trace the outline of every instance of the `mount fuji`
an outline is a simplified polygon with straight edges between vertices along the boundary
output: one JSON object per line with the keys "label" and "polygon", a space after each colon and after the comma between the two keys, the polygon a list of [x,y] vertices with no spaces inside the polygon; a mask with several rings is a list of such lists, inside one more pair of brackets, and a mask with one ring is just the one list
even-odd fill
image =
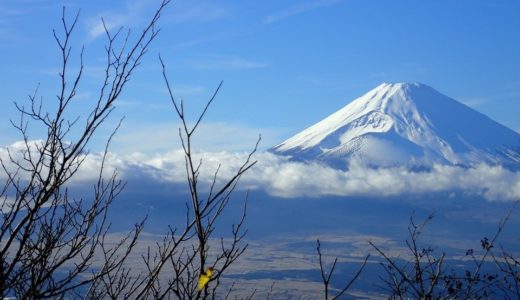
{"label": "mount fuji", "polygon": [[403,166],[422,168],[428,168],[438,164],[468,167],[478,164],[500,165],[510,169],[520,169],[520,134],[494,121],[486,116],[424,84],[416,83],[384,83],[360,97],[326,118],[304,130],[271,149],[276,154],[289,155],[292,159],[302,161],[320,161],[340,169],[348,168],[349,163],[356,161],[371,167],[384,167]]}

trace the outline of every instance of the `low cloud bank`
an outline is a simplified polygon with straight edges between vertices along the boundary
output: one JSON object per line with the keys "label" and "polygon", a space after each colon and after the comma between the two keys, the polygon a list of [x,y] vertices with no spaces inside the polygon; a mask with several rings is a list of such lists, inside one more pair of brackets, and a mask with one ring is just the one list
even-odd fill
{"label": "low cloud bank", "polygon": [[[264,152],[255,156],[258,162],[241,180],[242,188],[261,189],[271,195],[286,198],[332,196],[391,196],[455,191],[464,193],[471,196],[480,196],[492,201],[507,201],[520,199],[520,172],[513,172],[499,166],[491,166],[483,164],[468,168],[440,165],[436,165],[429,171],[411,171],[404,167],[383,168],[377,169],[367,167],[360,164],[352,163],[348,171],[337,170],[318,163],[308,163],[291,161],[287,158]],[[201,176],[201,181],[209,183],[218,165],[222,164],[220,171],[221,178],[227,178],[235,172],[246,158],[246,154],[228,153],[200,153],[204,167]],[[185,182],[184,173],[184,160],[181,152],[174,152],[146,161],[145,164],[154,166],[158,173],[154,174],[155,178],[176,182]]]}
{"label": "low cloud bank", "polygon": [[[366,167],[360,164],[352,163],[347,171],[339,170],[317,163],[307,163],[291,161],[287,158],[262,151],[253,157],[259,162],[242,177],[240,187],[264,191],[270,195],[285,198],[333,196],[380,196],[417,195],[439,192],[449,192],[454,191],[473,196],[483,197],[491,201],[508,201],[520,199],[520,172],[516,172],[497,166],[491,166],[483,164],[468,168],[452,166],[438,165],[427,171],[413,171],[403,167],[384,168],[376,169]],[[185,160],[181,149],[162,154],[150,155],[137,153],[126,155],[109,154],[107,172],[117,170],[121,177],[136,188],[140,188],[140,184],[151,180],[160,184],[186,183]],[[199,183],[209,185],[214,174],[220,164],[219,176],[220,184],[235,173],[247,157],[247,153],[211,152],[196,153],[196,161],[202,161]],[[72,183],[76,184],[94,180],[99,174],[99,168],[102,156],[98,154],[91,154],[84,162],[82,167]],[[6,153],[5,148],[0,147],[0,157],[6,162]],[[10,146],[11,153],[16,153],[17,143]],[[0,172],[0,178],[5,178],[4,174]]]}

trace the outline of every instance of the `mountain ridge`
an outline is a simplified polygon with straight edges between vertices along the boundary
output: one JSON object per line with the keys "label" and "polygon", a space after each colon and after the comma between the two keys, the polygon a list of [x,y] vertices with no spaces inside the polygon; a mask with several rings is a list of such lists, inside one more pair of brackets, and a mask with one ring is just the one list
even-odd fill
{"label": "mountain ridge", "polygon": [[438,164],[469,166],[481,163],[503,166],[516,169],[520,168],[520,134],[496,122],[479,112],[449,97],[422,83],[384,83],[353,101],[321,121],[309,127],[271,149],[275,154],[288,155],[294,159],[303,161],[318,160],[337,168],[346,168],[349,161],[355,160],[371,166],[380,167],[405,165],[415,167],[429,167]]}

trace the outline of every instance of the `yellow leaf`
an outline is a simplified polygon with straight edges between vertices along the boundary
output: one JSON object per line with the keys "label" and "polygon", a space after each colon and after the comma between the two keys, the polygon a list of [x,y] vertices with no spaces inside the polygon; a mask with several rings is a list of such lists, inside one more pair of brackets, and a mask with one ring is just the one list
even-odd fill
{"label": "yellow leaf", "polygon": [[199,277],[198,286],[198,291],[201,291],[207,284],[210,280],[213,273],[213,267],[212,269],[211,267],[207,269],[203,275],[202,273]]}

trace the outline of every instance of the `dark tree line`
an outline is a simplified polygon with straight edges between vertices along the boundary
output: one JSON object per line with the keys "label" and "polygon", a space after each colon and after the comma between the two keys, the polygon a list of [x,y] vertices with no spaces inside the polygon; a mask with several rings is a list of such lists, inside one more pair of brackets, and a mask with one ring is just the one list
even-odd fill
{"label": "dark tree line", "polygon": [[435,247],[425,244],[421,239],[422,234],[433,215],[428,216],[424,221],[418,223],[414,218],[410,218],[408,229],[409,236],[405,243],[410,260],[392,256],[370,241],[370,244],[377,253],[383,260],[381,264],[384,274],[380,278],[386,289],[390,299],[484,299],[494,298],[509,299],[520,299],[520,262],[517,256],[510,253],[499,244],[499,237],[519,202],[515,203],[499,223],[496,231],[491,238],[483,237],[480,241],[480,247],[476,249],[468,249],[464,254],[467,265],[463,267],[457,267],[447,261],[446,252],[439,253],[440,244]]}
{"label": "dark tree line", "polygon": [[[372,263],[379,263],[382,271],[377,282],[373,282],[374,288],[378,286],[388,299],[520,299],[520,260],[518,256],[506,250],[499,242],[499,238],[520,201],[516,201],[499,223],[491,238],[484,237],[480,240],[478,249],[467,249],[463,256],[466,263],[462,266],[454,265],[453,261],[449,261],[445,252],[440,251],[442,245],[431,246],[424,242],[421,237],[428,224],[434,217],[432,213],[424,220],[419,222],[412,216],[408,226],[408,237],[405,243],[407,252],[393,253],[370,241],[368,242],[375,251]],[[330,297],[330,283],[334,277],[334,273],[337,262],[337,257],[327,272],[324,266],[320,242],[317,240],[317,249],[321,278],[324,289],[324,299],[337,299],[344,295],[360,278],[362,272],[366,266],[370,255],[367,255],[356,273],[344,286],[335,287],[336,295]]]}

